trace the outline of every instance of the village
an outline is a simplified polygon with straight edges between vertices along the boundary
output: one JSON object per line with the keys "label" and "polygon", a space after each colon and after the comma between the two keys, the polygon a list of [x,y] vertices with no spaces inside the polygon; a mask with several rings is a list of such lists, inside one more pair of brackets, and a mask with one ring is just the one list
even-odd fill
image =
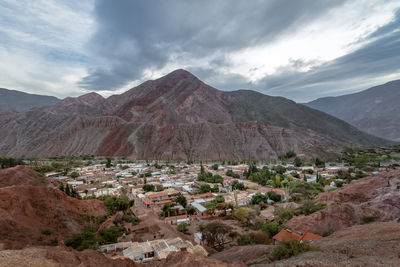
{"label": "village", "polygon": [[[325,207],[314,203],[313,198],[321,192],[331,191],[355,179],[384,170],[385,167],[371,169],[369,173],[351,167],[347,164],[335,162],[327,163],[318,160],[312,164],[299,164],[297,158],[291,163],[280,162],[271,164],[239,164],[235,162],[207,163],[193,163],[183,162],[175,163],[155,161],[128,162],[118,161],[97,162],[74,168],[67,172],[50,172],[45,175],[63,183],[63,190],[67,189],[81,199],[119,197],[123,196],[128,198],[131,204],[130,211],[136,219],[130,224],[124,224],[124,233],[118,238],[116,243],[102,245],[98,250],[110,257],[127,257],[136,262],[146,262],[165,258],[174,251],[185,251],[206,256],[214,252],[238,245],[255,244],[279,244],[280,242],[294,240],[308,243],[324,237],[309,231],[304,233],[291,231],[285,224],[292,216],[311,213]],[[216,230],[221,240],[213,239]]]}

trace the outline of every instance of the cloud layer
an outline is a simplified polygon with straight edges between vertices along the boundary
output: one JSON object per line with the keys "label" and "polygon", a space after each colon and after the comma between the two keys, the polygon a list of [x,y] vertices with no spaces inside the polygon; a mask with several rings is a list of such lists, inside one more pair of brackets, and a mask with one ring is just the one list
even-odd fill
{"label": "cloud layer", "polygon": [[4,0],[0,4],[0,87],[64,97],[96,90],[106,95],[123,91],[148,79],[157,78],[177,68],[185,68],[209,84],[222,90],[251,89],[272,95],[280,95],[302,102],[325,96],[349,93],[392,80],[400,78],[400,10],[400,0],[359,0],[355,1],[343,0],[296,0],[255,0],[251,1],[233,0],[207,0],[199,1],[177,0],[162,1],[158,0],[135,1],[129,0],[110,1],[106,0],[74,1],[51,0],[21,1]]}

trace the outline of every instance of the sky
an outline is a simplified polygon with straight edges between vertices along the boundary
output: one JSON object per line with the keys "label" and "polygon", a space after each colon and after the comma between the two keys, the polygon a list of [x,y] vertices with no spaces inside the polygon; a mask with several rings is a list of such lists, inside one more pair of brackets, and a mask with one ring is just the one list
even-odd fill
{"label": "sky", "polygon": [[105,96],[121,93],[147,80],[159,78],[178,68],[186,69],[208,84],[222,90],[252,89],[269,95],[283,96],[298,102],[306,102],[321,97],[342,95],[355,92],[396,79],[400,79],[400,0],[254,0],[250,1],[234,0],[120,0],[116,1],[102,0],[1,0],[0,5],[0,87],[38,94],[52,95],[61,98],[80,95],[94,90]]}

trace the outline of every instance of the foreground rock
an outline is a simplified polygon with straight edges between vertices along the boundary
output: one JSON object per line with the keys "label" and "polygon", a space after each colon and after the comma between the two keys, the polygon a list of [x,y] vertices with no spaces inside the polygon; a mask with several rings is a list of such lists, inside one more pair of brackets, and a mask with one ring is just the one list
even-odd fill
{"label": "foreground rock", "polygon": [[292,230],[304,232],[308,230],[319,234],[330,233],[354,225],[366,222],[367,217],[380,221],[386,221],[399,220],[400,216],[400,170],[394,170],[394,171],[382,173],[357,180],[334,191],[321,194],[317,198],[317,202],[329,205],[323,210],[319,211],[307,216],[296,216],[289,221],[288,225]]}

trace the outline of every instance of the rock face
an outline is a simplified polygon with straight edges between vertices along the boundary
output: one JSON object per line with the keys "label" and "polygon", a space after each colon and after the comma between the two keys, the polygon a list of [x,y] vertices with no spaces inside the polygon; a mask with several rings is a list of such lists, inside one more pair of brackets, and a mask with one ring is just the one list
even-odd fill
{"label": "rock face", "polygon": [[400,141],[400,104],[400,80],[396,80],[391,82],[365,90],[361,92],[337,97],[328,97],[315,100],[306,104],[308,106],[327,113],[336,117],[342,119],[351,124],[366,132],[383,138]]}
{"label": "rock face", "polygon": [[47,106],[55,105],[60,101],[58,98],[50,96],[30,94],[14,90],[10,90],[2,88],[0,88],[0,111],[13,110],[20,111],[27,110],[33,108]]}
{"label": "rock face", "polygon": [[[81,231],[88,222],[88,215],[98,215],[105,214],[106,210],[103,202],[96,200],[78,200],[68,196],[56,188],[47,180],[26,167],[21,166],[0,171],[0,183],[2,187],[0,189],[0,243],[5,248],[10,249],[21,248],[30,245],[38,245],[51,242],[56,244],[60,240],[70,236],[74,232]],[[49,235],[44,235],[41,230],[49,227],[54,232]]]}
{"label": "rock face", "polygon": [[361,223],[364,216],[376,216],[378,221],[385,221],[398,220],[400,217],[400,171],[398,170],[363,178],[343,186],[343,188],[330,192],[323,193],[317,197],[317,202],[329,205],[325,209],[306,216],[296,216],[289,221],[288,225],[292,230],[304,232],[308,230],[321,234],[335,231]]}
{"label": "rock face", "polygon": [[146,82],[120,95],[115,95],[105,99],[94,93],[75,98],[67,98],[55,106],[35,109],[23,112],[0,112],[0,154],[15,156],[35,156],[76,155],[91,154],[101,156],[124,156],[143,159],[232,159],[253,158],[260,159],[274,157],[290,150],[311,155],[328,155],[338,152],[346,145],[354,144],[364,146],[377,145],[384,146],[391,143],[366,134],[340,120],[281,97],[272,97],[251,91],[222,92],[205,84],[187,71],[177,70],[159,79]]}

